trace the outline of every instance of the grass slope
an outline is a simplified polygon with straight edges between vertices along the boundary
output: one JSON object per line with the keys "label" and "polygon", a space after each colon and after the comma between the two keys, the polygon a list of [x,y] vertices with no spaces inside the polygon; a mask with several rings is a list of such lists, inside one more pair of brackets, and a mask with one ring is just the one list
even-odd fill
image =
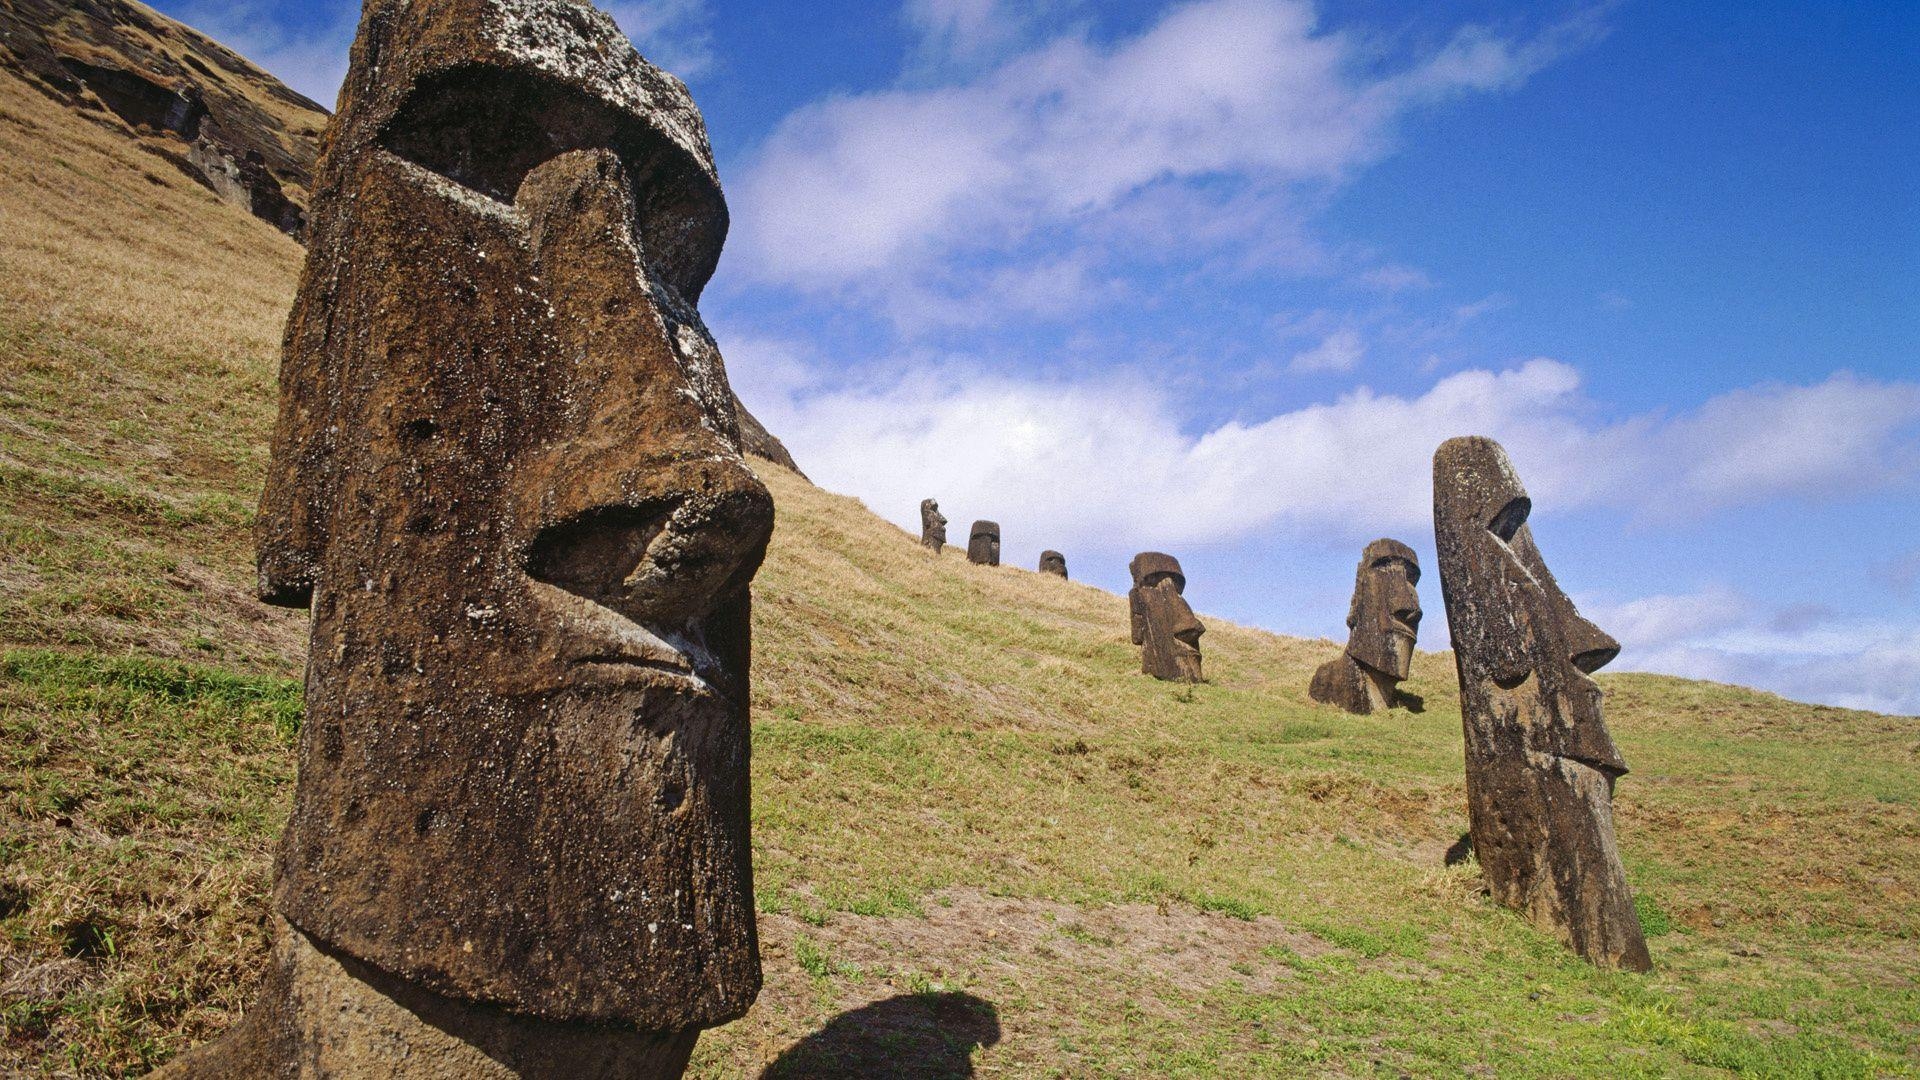
{"label": "grass slope", "polygon": [[[1472,866],[1445,868],[1441,854],[1465,829],[1459,725],[1449,656],[1421,653],[1409,688],[1427,699],[1424,713],[1352,718],[1306,701],[1308,676],[1336,648],[1208,621],[1208,684],[1185,690],[1140,676],[1121,598],[1078,584],[928,553],[858,504],[765,465],[779,508],[778,534],[756,587],[754,848],[768,986],[750,1016],[701,1040],[695,1076],[1166,1076],[1867,1076],[1920,1074],[1920,728],[1911,720],[1802,705],[1743,689],[1643,675],[1604,676],[1613,731],[1636,769],[1619,787],[1618,828],[1659,970],[1648,978],[1595,971],[1480,895]],[[0,1075],[133,1075],[232,1022],[263,959],[269,849],[288,806],[303,624],[249,601],[248,523],[271,417],[276,338],[300,254],[291,243],[0,74],[0,706]]]}

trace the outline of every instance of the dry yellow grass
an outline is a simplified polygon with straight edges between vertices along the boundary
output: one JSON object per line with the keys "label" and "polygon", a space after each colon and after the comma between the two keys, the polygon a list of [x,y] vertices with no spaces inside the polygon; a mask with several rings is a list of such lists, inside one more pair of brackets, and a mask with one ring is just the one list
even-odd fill
{"label": "dry yellow grass", "polygon": [[[1660,969],[1649,978],[1596,973],[1478,894],[1471,868],[1443,868],[1440,854],[1465,828],[1459,725],[1449,657],[1421,653],[1411,685],[1427,711],[1352,718],[1306,701],[1308,676],[1335,648],[1207,620],[1208,684],[1188,690],[1140,676],[1121,597],[1017,569],[971,567],[954,550],[936,558],[861,506],[766,465],[780,523],[755,593],[755,861],[769,985],[750,1016],[701,1040],[697,1076],[844,1075],[878,1059],[933,1075],[1055,1076],[1512,1075],[1859,1076],[1920,1074],[1920,734],[1909,720],[1806,706],[1751,691],[1651,676],[1607,678],[1614,730],[1636,771],[1620,785],[1619,831]],[[248,601],[248,525],[272,411],[274,353],[299,249],[0,74],[0,644],[0,779],[0,1074],[101,1076],[131,1074],[230,1023],[263,956],[267,856],[286,807],[304,625]]]}

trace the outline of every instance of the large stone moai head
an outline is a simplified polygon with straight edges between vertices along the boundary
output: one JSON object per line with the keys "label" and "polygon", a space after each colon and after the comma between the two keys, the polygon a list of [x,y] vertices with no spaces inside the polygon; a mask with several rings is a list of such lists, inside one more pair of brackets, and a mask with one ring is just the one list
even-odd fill
{"label": "large stone moai head", "polygon": [[1142,552],[1131,561],[1130,570],[1134,584],[1128,598],[1133,642],[1142,647],[1142,671],[1161,680],[1197,682],[1202,680],[1200,639],[1205,630],[1183,597],[1185,579],[1178,560],[1160,552]]}
{"label": "large stone moai head", "polygon": [[260,590],[273,603],[312,607],[311,647],[295,803],[277,861],[276,907],[304,940],[454,1001],[495,1006],[516,1017],[693,1033],[743,1015],[760,986],[748,844],[749,585],[770,540],[772,500],[740,456],[733,394],[696,303],[719,254],[728,221],[701,118],[683,83],[643,62],[609,17],[583,0],[369,0],[319,170],[308,259],[285,339],[279,418],[258,526]]}
{"label": "large stone moai head", "polygon": [[1069,576],[1064,555],[1058,551],[1046,550],[1041,553],[1038,566],[1038,572],[1055,576],[1066,580]]}
{"label": "large stone moai head", "polygon": [[1000,554],[1001,542],[999,525],[994,521],[980,520],[973,523],[970,533],[968,549],[968,558],[970,562],[981,565],[997,566],[1000,562]]}
{"label": "large stone moai head", "polygon": [[1408,545],[1392,539],[1378,539],[1365,547],[1359,565],[1347,620],[1351,635],[1343,656],[1317,669],[1309,692],[1313,698],[1361,715],[1393,707],[1400,700],[1397,684],[1409,676],[1421,614],[1416,587],[1420,573],[1415,552]]}
{"label": "large stone moai head", "polygon": [[1602,966],[1648,970],[1651,962],[1617,850],[1611,810],[1613,783],[1628,770],[1603,721],[1601,688],[1588,676],[1618,655],[1618,643],[1580,615],[1544,563],[1526,524],[1531,504],[1502,447],[1488,438],[1449,439],[1436,453],[1434,463],[1435,525],[1441,583],[1458,670],[1465,735],[1467,786],[1474,849],[1494,897],[1552,931],[1581,955]]}
{"label": "large stone moai head", "polygon": [[936,554],[943,550],[947,537],[946,526],[949,520],[941,514],[936,500],[930,498],[922,501],[920,508],[922,524],[922,544]]}

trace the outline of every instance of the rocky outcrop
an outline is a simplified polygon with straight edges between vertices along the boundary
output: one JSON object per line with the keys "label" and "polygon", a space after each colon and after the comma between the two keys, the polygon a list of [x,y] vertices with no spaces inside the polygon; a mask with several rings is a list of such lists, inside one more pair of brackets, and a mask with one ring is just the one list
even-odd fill
{"label": "rocky outcrop", "polygon": [[0,0],[0,61],[50,95],[131,138],[225,200],[297,238],[304,234],[308,191],[326,111],[243,58],[201,34],[138,3],[121,0]]}

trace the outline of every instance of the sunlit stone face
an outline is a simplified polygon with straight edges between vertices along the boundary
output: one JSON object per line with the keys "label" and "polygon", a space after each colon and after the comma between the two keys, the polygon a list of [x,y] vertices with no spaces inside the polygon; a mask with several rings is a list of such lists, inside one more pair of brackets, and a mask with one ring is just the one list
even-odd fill
{"label": "sunlit stone face", "polygon": [[1416,589],[1419,578],[1418,558],[1410,548],[1397,541],[1382,538],[1368,545],[1362,556],[1348,618],[1350,631],[1347,653],[1361,663],[1398,681],[1408,678],[1422,614]]}
{"label": "sunlit stone face", "polygon": [[920,508],[922,523],[922,545],[937,553],[944,548],[947,538],[946,526],[949,520],[940,513],[936,500],[930,498],[922,501]]}
{"label": "sunlit stone face", "polygon": [[1202,679],[1200,639],[1206,630],[1183,597],[1185,578],[1177,560],[1163,553],[1149,552],[1138,554],[1129,566],[1135,584],[1129,595],[1133,643],[1142,647],[1142,671],[1162,680],[1196,682]]}
{"label": "sunlit stone face", "polygon": [[994,521],[980,520],[974,523],[971,529],[968,550],[969,561],[981,565],[997,566],[1000,562],[1000,554],[1001,542],[999,525]]}
{"label": "sunlit stone face", "polygon": [[1466,744],[1468,794],[1475,850],[1496,899],[1529,914],[1595,963],[1645,970],[1651,964],[1617,851],[1611,812],[1612,783],[1628,770],[1603,721],[1601,688],[1588,676],[1618,655],[1619,644],[1580,615],[1548,570],[1526,523],[1532,506],[1504,451],[1488,438],[1449,439],[1435,455],[1435,525],[1442,586],[1458,669]]}
{"label": "sunlit stone face", "polygon": [[379,0],[369,4],[316,192],[311,252],[287,335],[279,426],[259,525],[261,591],[276,602],[313,605],[308,701],[294,811],[280,852],[277,902],[291,924],[326,946],[447,995],[557,1020],[611,1020],[660,1031],[712,1025],[743,1013],[759,986],[748,841],[748,588],[773,527],[771,497],[744,464],[722,359],[695,306],[725,237],[726,216],[698,113],[679,82],[643,64],[607,16],[570,0]]}

